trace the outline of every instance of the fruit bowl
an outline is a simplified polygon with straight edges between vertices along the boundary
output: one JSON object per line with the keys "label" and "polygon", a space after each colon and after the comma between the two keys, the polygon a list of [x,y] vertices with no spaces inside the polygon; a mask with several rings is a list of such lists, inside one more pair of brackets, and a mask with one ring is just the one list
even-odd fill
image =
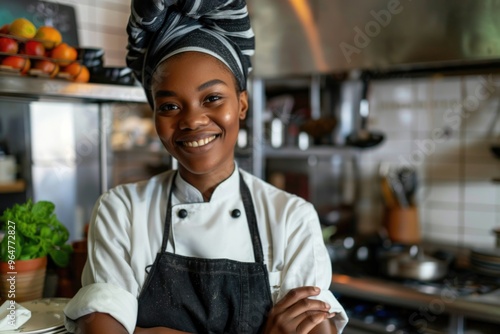
{"label": "fruit bowl", "polygon": [[17,76],[26,75],[34,77],[57,78],[71,81],[77,77],[79,73],[69,73],[60,71],[60,69],[63,65],[68,66],[74,63],[80,64],[78,61],[72,61],[70,62],[49,57],[43,56],[37,56],[22,54],[11,54],[3,52],[0,52],[0,75],[13,75]]}
{"label": "fruit bowl", "polygon": [[19,44],[24,44],[31,41],[41,43],[44,47],[44,48],[48,50],[53,49],[56,45],[57,43],[53,41],[35,38],[28,38],[4,33],[0,33],[0,37],[3,37],[11,39],[15,41]]}
{"label": "fruit bowl", "polygon": [[[1,33],[0,34],[0,75],[24,75],[36,77],[57,78],[72,81],[87,82],[89,78],[87,69],[78,62],[78,49],[61,42],[56,45],[52,41],[33,38],[27,38]],[[67,71],[68,67],[72,70]]]}

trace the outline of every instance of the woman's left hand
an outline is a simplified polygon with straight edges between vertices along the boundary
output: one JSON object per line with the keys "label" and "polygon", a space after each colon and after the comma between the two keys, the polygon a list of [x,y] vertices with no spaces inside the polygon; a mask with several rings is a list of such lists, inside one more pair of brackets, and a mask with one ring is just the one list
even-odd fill
{"label": "woman's left hand", "polygon": [[312,299],[308,298],[320,294],[320,289],[316,287],[308,286],[293,289],[289,291],[287,295],[274,306],[269,313],[264,332],[266,334],[289,334],[293,333],[302,334],[310,333],[315,327],[325,320],[331,318],[334,314],[329,314],[330,305],[322,301]]}

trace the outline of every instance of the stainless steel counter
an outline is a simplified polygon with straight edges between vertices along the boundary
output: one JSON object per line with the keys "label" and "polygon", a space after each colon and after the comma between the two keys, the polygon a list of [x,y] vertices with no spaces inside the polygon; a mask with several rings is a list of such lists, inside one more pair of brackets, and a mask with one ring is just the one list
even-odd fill
{"label": "stainless steel counter", "polygon": [[107,102],[147,102],[145,94],[142,87],[104,84],[82,83],[75,83],[68,81],[56,79],[45,79],[29,77],[11,76],[2,75],[0,78],[0,94],[4,96],[25,97],[37,100],[54,98],[61,99],[76,99],[88,101]]}
{"label": "stainless steel counter", "polygon": [[345,275],[334,274],[332,278],[332,291],[337,294],[385,304],[389,304],[415,310],[418,315],[422,316],[422,312],[426,312],[432,316],[444,314],[449,314],[451,319],[450,329],[450,333],[463,333],[464,318],[475,319],[500,324],[500,289],[484,294],[473,294],[464,296],[460,296],[452,290],[443,289],[440,293],[420,291],[406,286],[400,283],[374,278],[357,278]]}

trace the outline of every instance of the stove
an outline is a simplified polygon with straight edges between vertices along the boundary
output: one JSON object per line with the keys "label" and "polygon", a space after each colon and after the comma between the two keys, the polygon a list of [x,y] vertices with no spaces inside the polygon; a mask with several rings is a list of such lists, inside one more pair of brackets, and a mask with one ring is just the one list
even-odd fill
{"label": "stove", "polygon": [[345,334],[356,333],[392,333],[403,334],[426,333],[441,333],[456,334],[467,333],[473,329],[474,333],[489,334],[497,334],[500,323],[500,277],[490,276],[468,269],[451,268],[445,278],[435,281],[421,281],[409,279],[398,279],[388,277],[368,265],[356,266],[352,263],[336,264],[332,268],[339,270],[350,269],[347,274],[341,271],[334,274],[332,290],[351,318]]}
{"label": "stove", "polygon": [[488,277],[465,271],[451,273],[441,282],[424,282],[413,280],[400,280],[362,277],[349,279],[356,281],[352,284],[352,289],[336,289],[336,282],[345,281],[348,276],[340,275],[334,278],[333,291],[349,317],[349,324],[344,334],[385,333],[410,334],[424,333],[455,334],[473,333],[478,334],[498,334],[500,318],[500,285],[499,278]]}
{"label": "stove", "polygon": [[426,294],[435,295],[441,295],[445,293],[450,293],[456,296],[480,295],[490,293],[496,290],[500,289],[500,277],[487,276],[482,274],[477,273],[471,270],[451,270],[444,279],[432,282],[426,282],[415,280],[402,280],[400,283],[406,287],[413,289]]}

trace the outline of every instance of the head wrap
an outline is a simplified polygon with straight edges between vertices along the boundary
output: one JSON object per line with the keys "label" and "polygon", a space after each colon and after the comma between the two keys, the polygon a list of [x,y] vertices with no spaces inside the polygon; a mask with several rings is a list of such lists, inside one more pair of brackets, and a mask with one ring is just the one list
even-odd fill
{"label": "head wrap", "polygon": [[235,76],[240,89],[246,89],[246,80],[251,67],[250,57],[254,54],[254,35],[251,27],[245,0],[132,0],[131,9],[131,14],[127,28],[128,37],[128,46],[127,63],[143,86],[149,101],[153,105],[151,90],[152,76],[157,66],[166,59],[181,52],[192,51],[202,52],[213,56],[223,62],[232,72]]}

